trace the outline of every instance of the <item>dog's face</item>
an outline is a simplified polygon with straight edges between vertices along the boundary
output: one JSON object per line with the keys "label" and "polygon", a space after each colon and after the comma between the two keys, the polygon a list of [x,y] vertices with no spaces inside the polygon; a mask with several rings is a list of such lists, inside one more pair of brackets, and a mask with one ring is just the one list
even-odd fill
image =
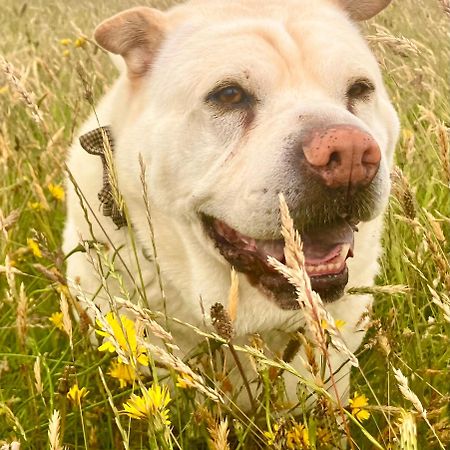
{"label": "dog's face", "polygon": [[[216,254],[247,276],[250,283],[287,310],[298,306],[291,286],[267,264],[268,254],[283,261],[283,243],[280,239],[279,194],[284,194],[296,225],[302,235],[307,268],[314,289],[328,302],[340,297],[348,280],[347,258],[353,256],[353,238],[359,222],[371,221],[384,209],[389,191],[389,169],[398,128],[396,116],[388,100],[377,64],[354,24],[347,16],[367,18],[388,2],[364,2],[369,12],[358,10],[357,2],[345,1],[340,7],[329,1],[272,1],[236,0],[221,2],[193,2],[165,14],[147,9],[132,10],[107,21],[97,29],[96,37],[106,49],[123,55],[128,67],[131,120],[117,144],[124,146],[131,142],[148,164],[148,183],[154,205],[180,220],[203,229],[207,247],[214,243]],[[119,166],[121,178],[131,180],[134,171],[135,182],[129,181],[126,188],[128,196],[141,196],[135,161]]]}

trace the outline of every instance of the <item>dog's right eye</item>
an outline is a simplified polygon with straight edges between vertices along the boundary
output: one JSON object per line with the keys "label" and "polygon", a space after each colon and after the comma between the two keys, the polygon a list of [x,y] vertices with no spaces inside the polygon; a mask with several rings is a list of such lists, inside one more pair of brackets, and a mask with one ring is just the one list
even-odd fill
{"label": "dog's right eye", "polygon": [[347,97],[352,100],[357,99],[364,99],[368,97],[375,89],[375,88],[372,82],[366,79],[361,79],[352,83],[348,88],[347,93]]}
{"label": "dog's right eye", "polygon": [[219,105],[232,107],[235,106],[240,106],[245,104],[249,102],[249,97],[242,87],[236,85],[232,85],[223,87],[208,96],[208,100],[213,102]]}

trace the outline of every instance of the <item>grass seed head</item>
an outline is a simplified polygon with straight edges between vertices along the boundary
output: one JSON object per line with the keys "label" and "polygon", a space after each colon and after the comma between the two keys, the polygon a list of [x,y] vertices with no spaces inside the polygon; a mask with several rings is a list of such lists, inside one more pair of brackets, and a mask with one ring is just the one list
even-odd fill
{"label": "grass seed head", "polygon": [[39,395],[43,395],[44,388],[42,382],[40,366],[40,358],[38,355],[35,362],[33,367],[33,371],[35,376],[35,384],[36,390]]}
{"label": "grass seed head", "polygon": [[25,104],[29,109],[31,113],[32,118],[36,123],[43,124],[43,117],[42,113],[33,99],[34,95],[27,90],[21,81],[16,74],[16,72],[12,64],[6,60],[3,56],[0,55],[0,66],[11,85],[20,96]]}
{"label": "grass seed head", "polygon": [[210,313],[213,325],[218,335],[229,342],[233,338],[234,334],[234,330],[232,321],[229,314],[225,308],[221,303],[215,303],[211,308]]}
{"label": "grass seed head", "polygon": [[410,412],[402,411],[401,416],[399,420],[398,425],[400,436],[400,449],[405,450],[418,450],[417,443],[417,429],[415,420],[414,415]]}
{"label": "grass seed head", "polygon": [[239,300],[239,278],[236,270],[232,267],[231,274],[231,284],[229,292],[228,301],[228,310],[231,321],[234,322],[237,317],[237,312]]}
{"label": "grass seed head", "polygon": [[214,421],[208,428],[208,431],[210,435],[210,439],[209,441],[211,450],[230,450],[230,447],[228,443],[228,437],[229,431],[228,426],[228,422],[226,419],[218,423]]}
{"label": "grass seed head", "polygon": [[21,283],[20,286],[18,300],[16,325],[17,323],[17,330],[20,346],[24,349],[27,332],[28,324],[28,299],[25,292],[25,288],[24,283]]}
{"label": "grass seed head", "polygon": [[410,389],[409,385],[408,380],[403,374],[400,369],[393,368],[394,374],[397,381],[398,386],[404,398],[410,401],[422,417],[425,419],[427,418],[427,411],[423,408],[422,404],[416,394]]}
{"label": "grass seed head", "polygon": [[50,450],[63,450],[60,443],[61,439],[60,434],[61,418],[60,414],[58,410],[54,410],[52,415],[49,421],[48,435]]}
{"label": "grass seed head", "polygon": [[70,317],[69,306],[67,298],[64,294],[65,293],[61,292],[60,297],[60,307],[62,315],[62,323],[63,329],[68,336],[69,338],[70,346],[73,351],[73,339],[72,322]]}

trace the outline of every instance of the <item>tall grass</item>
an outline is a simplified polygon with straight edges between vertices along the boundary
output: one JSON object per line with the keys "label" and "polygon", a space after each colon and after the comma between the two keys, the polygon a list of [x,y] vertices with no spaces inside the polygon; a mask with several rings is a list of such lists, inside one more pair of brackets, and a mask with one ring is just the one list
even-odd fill
{"label": "tall grass", "polygon": [[[343,409],[322,387],[323,375],[315,341],[298,334],[282,359],[268,353],[257,335],[245,346],[234,345],[232,333],[233,313],[216,308],[216,335],[191,328],[190,332],[202,335],[203,344],[191,358],[180,360],[172,351],[177,342],[158,322],[158,314],[127,302],[126,293],[116,303],[134,312],[138,319],[133,323],[115,314],[97,317],[103,351],[92,345],[87,321],[73,321],[64,274],[64,257],[60,249],[65,202],[63,188],[65,154],[76,129],[92,109],[85,93],[97,101],[116,75],[108,59],[89,38],[96,23],[117,11],[146,1],[27,1],[3,0],[1,10],[0,79],[0,448],[43,449],[79,448],[100,449],[118,448],[249,449],[257,448],[328,449],[342,448],[345,441],[351,448],[450,449],[450,264],[449,55],[450,51],[448,2],[436,0],[399,0],[364,30],[383,68],[388,87],[403,124],[397,154],[393,193],[387,214],[382,265],[369,333],[357,355],[361,364],[352,372],[352,403]],[[232,349],[236,361],[252,360],[261,389],[250,413],[244,413],[225,400],[233,396],[235,386],[221,364],[226,346]],[[293,370],[288,360],[301,344],[314,381],[299,379],[299,402],[303,406],[312,392],[318,400],[313,410],[303,409],[301,414],[291,413],[281,397],[280,373]],[[322,345],[329,345],[329,330],[316,329]],[[141,339],[143,330],[162,344]],[[169,380],[161,379],[159,367],[167,367]],[[238,302],[235,283],[229,297]],[[148,367],[146,376],[137,369],[140,364]],[[165,387],[170,380],[177,387],[168,392]],[[120,281],[120,274],[110,267],[112,275]]]}

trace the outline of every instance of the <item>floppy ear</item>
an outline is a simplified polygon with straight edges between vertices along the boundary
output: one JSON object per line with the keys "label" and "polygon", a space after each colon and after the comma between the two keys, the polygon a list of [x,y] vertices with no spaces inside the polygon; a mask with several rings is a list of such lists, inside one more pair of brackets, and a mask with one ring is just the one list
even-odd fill
{"label": "floppy ear", "polygon": [[165,35],[167,26],[165,14],[153,8],[141,7],[137,7],[122,12],[106,20],[99,25],[94,32],[94,36],[99,45],[111,53],[121,55],[124,59],[127,66],[129,77],[133,79],[137,78],[145,74],[149,69],[153,59]]}
{"label": "floppy ear", "polygon": [[385,8],[390,4],[391,0],[338,0],[338,3],[349,13],[351,18],[356,21],[360,21],[369,19],[377,14]]}

